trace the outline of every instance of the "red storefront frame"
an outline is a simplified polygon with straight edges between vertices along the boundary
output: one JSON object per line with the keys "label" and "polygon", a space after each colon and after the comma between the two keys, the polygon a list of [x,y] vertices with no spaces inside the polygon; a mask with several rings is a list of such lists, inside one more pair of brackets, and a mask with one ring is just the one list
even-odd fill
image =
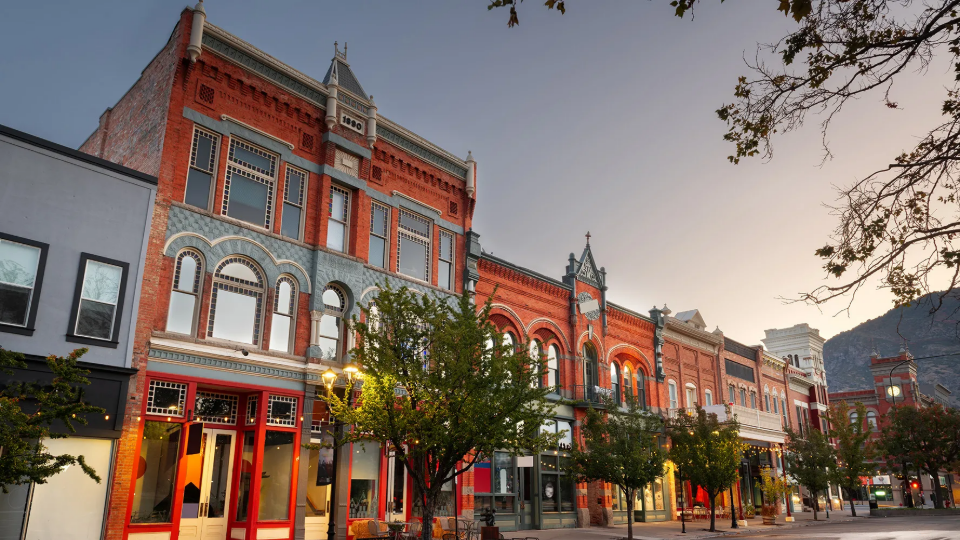
{"label": "red storefront frame", "polygon": [[[239,397],[236,424],[215,424],[220,429],[231,430],[237,433],[233,450],[233,467],[230,491],[230,503],[226,511],[228,516],[226,538],[230,538],[233,529],[241,526],[244,530],[244,538],[252,539],[257,537],[257,529],[287,529],[287,538],[292,538],[296,507],[297,484],[301,445],[301,435],[304,393],[270,387],[240,384],[220,380],[152,372],[148,372],[144,388],[148,389],[152,380],[187,384],[183,418],[146,413],[147,399],[143,400],[141,414],[138,418],[136,456],[140,456],[144,425],[148,420],[182,424],[182,434],[178,450],[176,479],[171,500],[171,522],[161,524],[130,524],[133,505],[139,461],[134,461],[129,490],[129,494],[124,523],[124,539],[133,533],[169,532],[171,540],[177,540],[179,535],[182,505],[182,493],[187,471],[184,465],[188,441],[187,428],[194,405],[198,387],[233,394]],[[260,484],[263,467],[262,455],[267,429],[273,431],[290,432],[294,434],[294,443],[287,520],[260,521],[258,517]],[[248,504],[248,518],[243,522],[235,520],[242,465],[243,435],[250,430],[255,432],[252,479]],[[267,425],[268,400],[271,395],[297,398],[294,427]],[[248,399],[253,396],[258,398],[257,419],[253,425],[246,425],[246,408]]]}

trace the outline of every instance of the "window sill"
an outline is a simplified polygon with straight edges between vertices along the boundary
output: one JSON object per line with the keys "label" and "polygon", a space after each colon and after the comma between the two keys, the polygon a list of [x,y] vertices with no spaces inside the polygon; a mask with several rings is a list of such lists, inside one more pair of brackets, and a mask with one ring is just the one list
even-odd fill
{"label": "window sill", "polygon": [[119,341],[112,341],[67,334],[65,340],[68,342],[115,349],[118,348]]}
{"label": "window sill", "polygon": [[4,323],[0,323],[0,332],[4,332],[28,336],[32,336],[36,330],[34,328],[30,328],[12,325]]}

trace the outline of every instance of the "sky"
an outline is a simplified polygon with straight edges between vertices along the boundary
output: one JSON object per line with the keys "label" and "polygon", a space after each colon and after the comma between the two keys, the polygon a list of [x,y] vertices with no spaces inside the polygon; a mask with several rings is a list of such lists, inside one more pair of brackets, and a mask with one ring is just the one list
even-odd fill
{"label": "sky", "polygon": [[[906,75],[891,92],[898,109],[885,108],[880,95],[871,95],[846,107],[827,134],[833,158],[824,162],[817,116],[800,131],[776,139],[773,160],[752,159],[735,166],[725,160],[733,149],[721,139],[726,127],[713,112],[731,99],[737,76],[748,74],[742,58],[754,55],[757,43],[777,40],[795,27],[769,0],[698,4],[694,18],[677,19],[666,1],[568,0],[566,15],[547,10],[536,0],[521,4],[519,27],[507,28],[507,10],[486,10],[487,0],[348,1],[207,0],[207,20],[312,77],[321,80],[333,55],[333,42],[349,43],[349,63],[367,92],[374,95],[379,113],[462,158],[471,150],[478,163],[477,205],[473,223],[485,250],[514,263],[560,279],[570,252],[581,255],[587,231],[597,264],[607,269],[608,300],[640,312],[665,304],[675,312],[698,308],[708,325],[745,344],[759,344],[766,330],[807,322],[828,338],[892,308],[890,293],[872,287],[861,291],[848,314],[845,301],[817,307],[783,301],[828,282],[813,250],[825,244],[837,221],[825,205],[835,201],[836,189],[888,164],[891,157],[910,147],[937,121],[944,87],[952,77],[944,65]],[[99,115],[122,96],[165,43],[186,4],[168,0],[83,2],[50,0],[43,2],[4,2],[0,12],[0,123],[75,148],[97,127]]]}

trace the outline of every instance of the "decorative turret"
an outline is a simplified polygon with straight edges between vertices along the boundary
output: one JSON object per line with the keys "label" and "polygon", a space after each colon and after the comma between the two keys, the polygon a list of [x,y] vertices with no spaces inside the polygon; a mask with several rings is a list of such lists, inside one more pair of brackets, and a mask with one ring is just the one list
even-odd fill
{"label": "decorative turret", "polygon": [[335,55],[330,68],[324,81],[328,90],[328,95],[326,105],[326,110],[325,123],[330,131],[337,123],[337,104],[339,80],[338,65],[337,57],[339,56],[338,44],[335,40]]}
{"label": "decorative turret", "polygon": [[369,111],[367,121],[367,128],[366,139],[372,149],[377,139],[377,108],[374,102],[373,95],[370,95],[369,102]]}
{"label": "decorative turret", "polygon": [[187,50],[191,63],[195,63],[202,51],[202,39],[206,15],[202,0],[193,8],[193,20],[191,30],[190,41]]}

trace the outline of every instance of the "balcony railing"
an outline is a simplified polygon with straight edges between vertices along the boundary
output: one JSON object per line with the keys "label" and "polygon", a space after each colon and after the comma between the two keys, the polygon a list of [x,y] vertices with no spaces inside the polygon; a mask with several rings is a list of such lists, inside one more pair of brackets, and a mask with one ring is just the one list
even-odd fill
{"label": "balcony railing", "polygon": [[737,420],[742,426],[746,426],[774,431],[783,431],[782,426],[782,420],[780,415],[762,411],[737,405],[730,406],[731,412]]}
{"label": "balcony railing", "polygon": [[602,397],[612,397],[612,390],[597,386],[585,385],[574,385],[572,399],[576,401],[599,404],[602,403]]}

